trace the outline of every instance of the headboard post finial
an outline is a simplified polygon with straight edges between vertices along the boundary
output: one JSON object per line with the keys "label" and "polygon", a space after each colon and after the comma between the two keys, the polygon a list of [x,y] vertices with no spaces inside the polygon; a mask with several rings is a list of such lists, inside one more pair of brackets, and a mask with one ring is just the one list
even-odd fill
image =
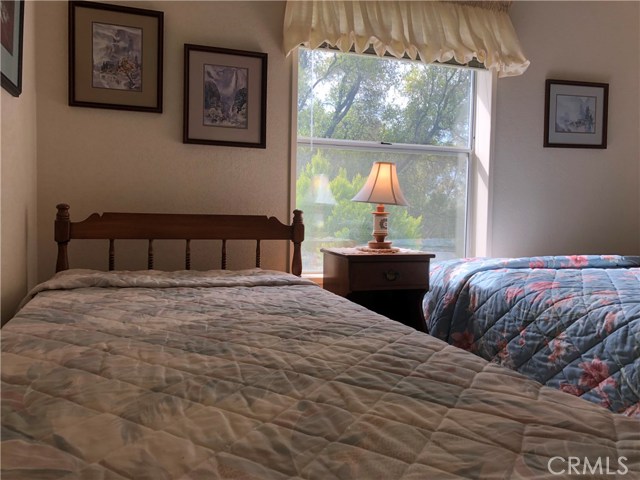
{"label": "headboard post finial", "polygon": [[294,275],[301,276],[302,271],[302,267],[301,244],[304,239],[304,234],[303,211],[297,209],[293,211],[292,232],[292,240],[294,247],[291,271]]}
{"label": "headboard post finial", "polygon": [[56,266],[56,272],[69,269],[68,263],[67,246],[70,239],[70,229],[71,225],[69,213],[69,205],[62,203],[56,206],[57,210],[56,218],[54,228],[54,236],[58,246],[58,250]]}
{"label": "headboard post finial", "polygon": [[57,210],[57,214],[56,219],[59,220],[69,219],[69,210],[70,206],[67,204],[61,203],[57,205],[56,206]]}

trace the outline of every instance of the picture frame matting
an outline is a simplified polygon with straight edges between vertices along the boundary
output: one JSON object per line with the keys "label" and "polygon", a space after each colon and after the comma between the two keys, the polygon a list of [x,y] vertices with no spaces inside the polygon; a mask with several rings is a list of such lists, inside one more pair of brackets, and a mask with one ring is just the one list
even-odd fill
{"label": "picture frame matting", "polygon": [[607,148],[608,98],[609,85],[605,83],[588,82],[548,79],[545,85],[545,106],[544,147],[575,148],[586,148],[603,149]]}
{"label": "picture frame matting", "polygon": [[230,49],[189,44],[184,45],[184,108],[183,143],[255,148],[266,148],[267,65],[268,57],[266,53]]}
{"label": "picture frame matting", "polygon": [[69,4],[69,105],[74,106],[151,112],[162,113],[163,73],[163,56],[164,14],[160,11],[84,1],[72,0]]}

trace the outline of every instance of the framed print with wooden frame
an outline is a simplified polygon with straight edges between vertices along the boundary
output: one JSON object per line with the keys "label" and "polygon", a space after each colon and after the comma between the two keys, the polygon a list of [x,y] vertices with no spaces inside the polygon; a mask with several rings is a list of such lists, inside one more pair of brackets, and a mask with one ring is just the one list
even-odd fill
{"label": "framed print with wooden frame", "polygon": [[115,5],[82,1],[70,1],[69,6],[69,105],[75,106],[140,111],[162,113],[163,68],[163,12]]}
{"label": "framed print with wooden frame", "polygon": [[604,83],[584,82],[546,79],[545,101],[544,147],[583,148],[606,149],[607,145],[608,93],[609,85]]}
{"label": "framed print with wooden frame", "polygon": [[183,142],[187,143],[258,148],[266,148],[267,53],[262,53],[186,44],[184,50],[184,109]]}
{"label": "framed print with wooden frame", "polygon": [[2,87],[14,97],[18,97],[22,91],[22,67],[23,45],[24,12],[25,4],[24,0],[0,0],[1,18],[0,39],[1,49],[1,65],[0,70]]}

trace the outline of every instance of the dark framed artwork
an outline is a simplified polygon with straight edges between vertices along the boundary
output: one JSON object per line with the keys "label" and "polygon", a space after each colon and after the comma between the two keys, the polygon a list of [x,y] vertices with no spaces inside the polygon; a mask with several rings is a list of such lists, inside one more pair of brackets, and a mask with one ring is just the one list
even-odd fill
{"label": "dark framed artwork", "polygon": [[545,93],[545,114],[544,147],[581,148],[594,148],[605,149],[607,144],[608,93],[609,85],[604,83],[583,82],[547,79]]}
{"label": "dark framed artwork", "polygon": [[17,97],[21,94],[22,88],[22,69],[24,12],[25,4],[24,0],[0,0],[1,20],[0,30],[1,58],[1,86],[13,96]]}
{"label": "dark framed artwork", "polygon": [[266,147],[267,53],[262,53],[186,44],[184,50],[184,110],[183,143],[262,148]]}
{"label": "dark framed artwork", "polygon": [[164,19],[163,12],[115,5],[72,0],[69,4],[69,105],[74,106],[141,111],[162,113],[163,68],[163,37]]}

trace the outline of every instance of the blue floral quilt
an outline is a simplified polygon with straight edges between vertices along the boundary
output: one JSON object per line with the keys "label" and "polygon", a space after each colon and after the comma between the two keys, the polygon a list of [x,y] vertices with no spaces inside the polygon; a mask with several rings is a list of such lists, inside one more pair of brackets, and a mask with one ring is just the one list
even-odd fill
{"label": "blue floral quilt", "polygon": [[432,264],[430,280],[431,290],[424,298],[423,305],[429,333],[463,349],[471,351],[484,358],[518,371],[548,386],[554,387],[599,404],[613,411],[630,415],[640,415],[640,257],[583,255],[516,258],[477,258],[449,260]]}

